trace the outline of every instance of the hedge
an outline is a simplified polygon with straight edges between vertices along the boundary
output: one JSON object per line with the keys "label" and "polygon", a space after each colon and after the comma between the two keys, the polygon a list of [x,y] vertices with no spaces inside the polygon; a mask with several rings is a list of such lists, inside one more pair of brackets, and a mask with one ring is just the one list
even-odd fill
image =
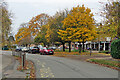
{"label": "hedge", "polygon": [[120,39],[116,40],[114,40],[111,44],[111,56],[116,59],[120,59]]}

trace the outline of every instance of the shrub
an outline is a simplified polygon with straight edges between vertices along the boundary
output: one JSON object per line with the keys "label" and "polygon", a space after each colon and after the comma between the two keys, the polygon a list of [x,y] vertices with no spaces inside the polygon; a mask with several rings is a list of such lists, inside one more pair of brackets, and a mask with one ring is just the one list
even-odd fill
{"label": "shrub", "polygon": [[55,52],[63,52],[63,50],[56,49]]}
{"label": "shrub", "polygon": [[75,49],[73,50],[71,51],[73,52],[78,52],[80,51]]}
{"label": "shrub", "polygon": [[116,59],[120,59],[120,39],[116,40],[114,40],[111,44],[111,56]]}

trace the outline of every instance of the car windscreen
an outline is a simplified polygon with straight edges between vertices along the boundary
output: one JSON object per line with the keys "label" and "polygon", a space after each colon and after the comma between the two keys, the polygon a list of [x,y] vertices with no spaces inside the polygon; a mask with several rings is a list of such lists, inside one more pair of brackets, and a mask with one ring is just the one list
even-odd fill
{"label": "car windscreen", "polygon": [[22,49],[18,47],[18,48],[15,49]]}
{"label": "car windscreen", "polygon": [[30,49],[33,49],[33,47],[30,47]]}
{"label": "car windscreen", "polygon": [[34,47],[33,49],[40,49],[38,47]]}
{"label": "car windscreen", "polygon": [[47,50],[47,48],[45,46],[43,49]]}

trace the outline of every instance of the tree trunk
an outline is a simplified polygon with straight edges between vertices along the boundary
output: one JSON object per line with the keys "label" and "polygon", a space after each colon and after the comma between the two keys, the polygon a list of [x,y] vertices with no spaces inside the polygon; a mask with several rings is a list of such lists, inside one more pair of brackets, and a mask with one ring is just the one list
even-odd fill
{"label": "tree trunk", "polygon": [[26,44],[26,48],[28,45],[29,44]]}
{"label": "tree trunk", "polygon": [[46,47],[46,44],[44,42],[44,47]]}
{"label": "tree trunk", "polygon": [[69,52],[71,52],[71,41],[67,42],[69,43]]}
{"label": "tree trunk", "polygon": [[65,43],[63,41],[62,46],[63,44],[63,50],[65,53]]}
{"label": "tree trunk", "polygon": [[47,46],[49,47],[50,46],[49,42]]}
{"label": "tree trunk", "polygon": [[79,41],[78,50],[79,48],[79,53],[81,53],[81,43]]}
{"label": "tree trunk", "polygon": [[84,44],[85,42],[83,40],[83,52],[85,52],[84,49]]}

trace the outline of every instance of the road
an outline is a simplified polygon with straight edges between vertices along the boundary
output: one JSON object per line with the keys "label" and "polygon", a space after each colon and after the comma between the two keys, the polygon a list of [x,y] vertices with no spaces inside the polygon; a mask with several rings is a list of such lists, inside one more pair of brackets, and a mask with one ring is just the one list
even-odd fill
{"label": "road", "polygon": [[60,57],[49,56],[45,55],[33,54],[27,54],[27,59],[28,59],[34,62],[36,70],[36,78],[118,78],[118,72],[119,71],[115,70],[105,67],[100,66],[96,64],[92,64],[87,62],[75,60],[68,59]]}

